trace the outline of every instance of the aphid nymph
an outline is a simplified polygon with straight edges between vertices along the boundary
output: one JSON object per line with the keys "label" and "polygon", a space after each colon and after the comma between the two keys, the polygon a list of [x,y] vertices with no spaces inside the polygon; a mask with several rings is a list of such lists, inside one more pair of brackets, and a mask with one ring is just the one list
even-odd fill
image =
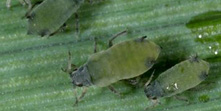
{"label": "aphid nymph", "polygon": [[26,16],[28,19],[28,34],[31,34],[43,36],[50,36],[54,34],[59,31],[59,30],[71,16],[72,15],[77,12],[77,11],[81,5],[84,1],[85,0],[44,0],[42,3],[37,6],[33,8],[29,11],[27,12]]}
{"label": "aphid nymph", "polygon": [[205,61],[198,58],[199,57],[194,57],[192,58],[184,61],[177,64],[171,68],[167,70],[158,76],[158,78],[148,85],[146,85],[144,91],[148,99],[155,100],[162,97],[170,97],[183,92],[187,90],[196,86],[206,79],[209,73],[209,63]]}

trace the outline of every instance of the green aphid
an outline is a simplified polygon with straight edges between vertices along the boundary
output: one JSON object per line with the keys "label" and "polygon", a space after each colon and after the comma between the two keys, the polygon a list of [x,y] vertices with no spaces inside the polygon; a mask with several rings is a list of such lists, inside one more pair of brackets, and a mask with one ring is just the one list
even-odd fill
{"label": "green aphid", "polygon": [[[151,68],[154,64],[161,50],[161,49],[158,45],[153,42],[146,40],[145,41],[146,36],[138,39],[121,42],[113,46],[112,46],[112,42],[112,41],[116,36],[111,39],[110,38],[109,44],[110,48],[104,51],[99,52],[94,54],[90,56],[86,63],[76,70],[77,71],[70,72],[70,76],[72,80],[73,85],[81,87],[82,86],[89,86],[94,85],[99,87],[103,87],[110,86],[111,84],[116,82],[120,80],[136,77],[142,74]],[[117,91],[112,88],[114,87],[109,87],[113,92]]]}
{"label": "green aphid", "polygon": [[178,64],[177,64],[171,68],[159,75],[159,77],[151,83],[145,87],[144,91],[147,97],[152,100],[155,101],[159,98],[164,97],[170,97],[183,92],[198,85],[199,84],[207,78],[209,70],[209,63],[203,60],[196,58],[198,57],[194,57],[192,58],[184,61]]}
{"label": "green aphid", "polygon": [[34,9],[30,11],[27,16],[29,24],[28,25],[28,34],[34,34],[43,36],[47,35],[51,35],[58,31],[60,27],[65,24],[66,21],[70,18],[73,13],[75,13],[80,6],[84,1],[85,0],[44,0],[41,4],[33,8]]}

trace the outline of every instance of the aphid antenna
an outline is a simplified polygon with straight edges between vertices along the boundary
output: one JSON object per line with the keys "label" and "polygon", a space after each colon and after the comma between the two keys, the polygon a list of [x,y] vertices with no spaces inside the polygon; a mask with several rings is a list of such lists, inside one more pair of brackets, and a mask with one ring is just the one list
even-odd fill
{"label": "aphid antenna", "polygon": [[[77,70],[76,66],[73,64],[71,64],[72,58],[71,57],[71,53],[69,49],[68,54],[68,65],[66,69],[62,68],[61,69],[62,71],[67,73],[71,75],[69,76],[71,76],[72,71],[75,71]],[[74,70],[72,70],[72,69],[73,69]]]}
{"label": "aphid antenna", "polygon": [[110,48],[113,44],[112,41],[119,36],[124,34],[128,32],[129,31],[125,30],[121,32],[120,32],[113,36],[109,39],[109,46]]}
{"label": "aphid antenna", "polygon": [[147,36],[143,36],[141,37],[136,39],[135,41],[138,42],[142,42],[146,37],[147,39]]}
{"label": "aphid antenna", "polygon": [[82,92],[80,96],[78,98],[77,93],[77,92],[74,86],[74,90],[75,100],[76,98],[74,105],[77,105],[80,100],[84,97],[87,91],[87,88],[84,87]]}
{"label": "aphid antenna", "polygon": [[142,41],[146,38],[148,37],[146,36],[142,36],[141,38],[141,42]]}
{"label": "aphid antenna", "polygon": [[125,31],[120,32],[113,36],[111,40],[112,40],[119,36],[124,34],[127,33],[127,30],[123,30]]}
{"label": "aphid antenna", "polygon": [[154,75],[155,71],[156,70],[154,70],[151,75],[151,76],[147,82],[146,82],[144,86],[145,86],[146,88],[147,84],[148,86],[151,81]]}

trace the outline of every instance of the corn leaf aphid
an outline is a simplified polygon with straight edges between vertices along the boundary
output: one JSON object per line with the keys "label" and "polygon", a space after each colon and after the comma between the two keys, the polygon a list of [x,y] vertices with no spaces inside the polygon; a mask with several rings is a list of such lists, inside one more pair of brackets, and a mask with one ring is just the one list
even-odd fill
{"label": "corn leaf aphid", "polygon": [[75,13],[80,6],[84,1],[85,0],[44,0],[41,4],[33,8],[27,16],[29,22],[28,27],[28,34],[35,34],[43,36],[47,35],[51,35],[57,31],[67,20],[73,13]]}
{"label": "corn leaf aphid", "polygon": [[[112,40],[117,37],[115,35],[114,37],[110,39],[109,44],[110,48],[104,51],[99,52],[92,55],[91,55],[86,63],[76,70],[72,72],[69,72],[74,86],[89,86],[94,85],[100,87],[110,86],[111,84],[116,82],[120,80],[136,77],[142,74],[151,68],[154,64],[161,50],[161,49],[158,45],[153,42],[146,40],[145,41],[146,36],[144,37],[133,40],[125,41],[112,46]],[[112,87],[109,87],[114,93],[115,91]]]}
{"label": "corn leaf aphid", "polygon": [[199,84],[207,78],[209,70],[209,63],[203,60],[196,58],[198,57],[194,57],[192,58],[184,61],[178,64],[177,64],[171,68],[159,75],[159,77],[148,85],[145,85],[145,87],[144,91],[147,97],[152,100],[157,100],[157,98],[164,97],[170,97],[183,92],[198,85]]}

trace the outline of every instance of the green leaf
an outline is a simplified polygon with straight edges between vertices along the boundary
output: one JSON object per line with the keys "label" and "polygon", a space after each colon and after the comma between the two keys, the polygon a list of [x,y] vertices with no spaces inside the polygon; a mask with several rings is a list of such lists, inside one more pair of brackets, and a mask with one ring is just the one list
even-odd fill
{"label": "green leaf", "polygon": [[[212,111],[221,109],[221,74],[221,38],[221,0],[104,0],[95,1],[92,5],[86,1],[84,5],[78,11],[80,22],[80,35],[75,34],[75,19],[73,15],[67,22],[67,28],[64,32],[60,32],[53,36],[48,38],[43,38],[33,35],[34,36],[27,35],[27,19],[20,19],[25,13],[27,7],[22,7],[17,0],[12,0],[12,7],[9,11],[5,6],[5,0],[0,1],[0,2],[0,91],[0,111],[21,111],[25,110],[52,111],[138,111],[152,105],[152,102],[146,98],[142,87],[136,88],[128,85],[122,81],[115,84],[116,89],[125,95],[121,98],[111,92],[108,88],[90,87],[85,97],[77,106],[73,106],[75,99],[74,92],[69,75],[61,71],[61,68],[67,66],[68,52],[70,50],[72,54],[72,62],[78,66],[84,64],[89,56],[93,53],[93,37],[99,38],[99,49],[104,51],[104,45],[111,36],[123,30],[129,30],[128,34],[118,38],[113,42],[117,43],[122,41],[147,35],[149,40],[154,41],[163,48],[157,64],[152,68],[156,70],[156,76],[173,65],[188,58],[188,57],[196,54],[201,58],[210,62],[210,77],[194,89],[183,92],[180,96],[190,99],[190,104],[173,98],[160,98],[161,104],[152,109],[158,111],[166,110],[173,111],[185,111],[189,110],[202,111]],[[150,71],[141,76],[145,79],[149,77]],[[79,96],[84,88],[76,88]]]}

